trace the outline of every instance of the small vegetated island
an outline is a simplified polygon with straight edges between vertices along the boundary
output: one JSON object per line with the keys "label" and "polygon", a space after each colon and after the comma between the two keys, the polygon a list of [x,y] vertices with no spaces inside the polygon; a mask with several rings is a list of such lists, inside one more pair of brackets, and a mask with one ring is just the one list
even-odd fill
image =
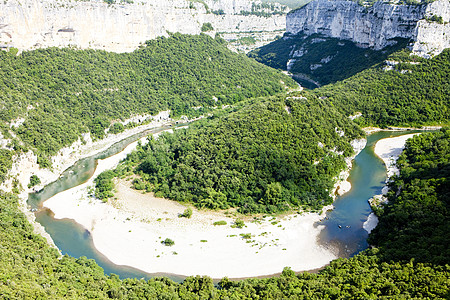
{"label": "small vegetated island", "polygon": [[[174,116],[187,115],[192,117],[212,113],[208,118],[170,134],[163,134],[136,149],[114,170],[99,177],[97,184],[98,197],[106,199],[113,195],[111,181],[115,177],[132,176],[134,188],[206,209],[237,209],[241,214],[274,213],[304,209],[318,210],[332,202],[331,192],[337,175],[345,168],[344,158],[352,155],[351,141],[364,136],[361,126],[417,126],[449,123],[450,52],[446,50],[431,59],[422,59],[403,49],[393,49],[377,63],[347,76],[345,80],[310,91],[294,91],[296,84],[287,77],[246,57],[229,52],[218,37],[176,35],[148,42],[142,49],[126,54],[54,48],[24,52],[19,56],[0,51],[1,137],[9,142],[8,148],[0,150],[0,180],[9,180],[14,188],[12,192],[0,192],[0,294],[7,298],[104,298],[243,299],[272,299],[449,298],[449,182],[450,132],[447,127],[433,133],[424,133],[407,142],[405,150],[398,162],[401,173],[390,182],[389,202],[377,211],[380,223],[370,236],[370,242],[374,247],[349,259],[338,259],[316,274],[306,272],[297,274],[287,267],[278,277],[233,281],[223,278],[216,286],[210,277],[188,277],[181,284],[164,277],[156,277],[149,280],[121,279],[115,275],[106,275],[93,260],[62,256],[36,233],[19,207],[20,184],[7,176],[14,156],[32,150],[37,154],[41,167],[51,167],[51,157],[60,149],[73,143],[85,131],[100,140],[109,129],[117,132],[125,129],[113,124],[136,114],[151,114],[169,108]],[[345,79],[317,74],[327,83]],[[164,236],[161,241],[168,247],[178,242]],[[396,62],[391,70],[385,70],[385,59]],[[362,117],[352,120],[349,116],[362,112]],[[32,184],[39,184],[37,177]]]}

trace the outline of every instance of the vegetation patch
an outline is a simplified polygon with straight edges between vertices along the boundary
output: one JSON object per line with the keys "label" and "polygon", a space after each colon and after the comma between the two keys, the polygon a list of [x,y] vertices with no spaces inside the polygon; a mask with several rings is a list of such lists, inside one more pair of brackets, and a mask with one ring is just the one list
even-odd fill
{"label": "vegetation patch", "polygon": [[33,174],[32,176],[31,174],[29,185],[28,183],[28,188],[34,187],[35,186],[41,183],[41,181],[39,177],[37,175]]}
{"label": "vegetation patch", "polygon": [[[17,146],[18,153],[30,148],[38,157],[38,161],[41,167],[50,167],[49,157],[56,154],[58,150],[73,143],[85,132],[90,132],[93,139],[102,139],[109,127],[111,132],[120,132],[122,128],[117,122],[110,127],[112,120],[124,120],[135,114],[148,114],[153,115],[164,110],[170,109],[173,116],[187,115],[192,117],[202,115],[213,107],[232,104],[251,97],[271,95],[284,90],[285,84],[294,86],[294,82],[281,73],[261,65],[250,59],[234,53],[227,49],[224,41],[219,38],[213,39],[206,35],[189,35],[173,34],[168,38],[162,37],[146,42],[140,49],[130,53],[115,53],[96,50],[84,50],[49,48],[22,52],[19,57],[10,52],[0,51],[0,102],[4,108],[0,116],[0,120],[2,132],[8,131],[9,123],[19,117],[25,117],[23,124],[10,129],[18,136],[11,142]],[[2,150],[0,158],[7,153]],[[192,107],[202,107],[199,111]]]}
{"label": "vegetation patch", "polygon": [[187,208],[187,210],[186,208],[182,214],[178,214],[180,215],[177,217],[184,218],[191,218],[193,212],[191,208]]}
{"label": "vegetation patch", "polygon": [[164,239],[166,240],[161,241],[162,244],[166,246],[172,246],[176,243],[174,241],[169,238]]}
{"label": "vegetation patch", "polygon": [[99,174],[97,178],[94,180],[95,186],[95,197],[96,197],[104,202],[106,202],[109,198],[114,196],[113,192],[114,186],[113,179],[116,175],[114,171],[110,170],[108,170]]}
{"label": "vegetation patch", "polygon": [[237,228],[243,229],[241,228],[245,227],[245,225],[244,221],[240,219],[236,219],[234,224],[230,227]]}
{"label": "vegetation patch", "polygon": [[219,221],[217,221],[212,224],[215,226],[219,226],[228,224],[227,223],[227,222],[223,220]]}

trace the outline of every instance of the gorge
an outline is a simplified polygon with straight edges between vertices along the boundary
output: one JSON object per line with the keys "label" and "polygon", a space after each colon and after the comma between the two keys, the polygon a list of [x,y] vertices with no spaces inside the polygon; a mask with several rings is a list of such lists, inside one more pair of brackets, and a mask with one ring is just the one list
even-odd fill
{"label": "gorge", "polygon": [[443,49],[450,47],[450,4],[448,0],[440,0],[429,3],[421,4],[404,5],[381,1],[369,5],[352,1],[341,1],[315,0],[301,8],[288,13],[286,21],[286,33],[294,35],[302,32],[308,35],[319,34],[329,37],[352,41],[361,47],[370,47],[379,50],[395,43],[394,38],[405,38],[411,41],[410,47],[415,54],[428,57],[441,53]]}
{"label": "gorge", "polygon": [[[0,72],[0,296],[11,299],[363,299],[391,298],[448,299],[450,287],[449,215],[450,103],[450,52],[448,48],[448,1],[401,0],[397,2],[315,1],[288,14],[287,21],[278,22],[289,10],[283,4],[240,0],[144,1],[4,0],[0,4]],[[387,182],[386,201],[367,203],[368,198],[380,193],[386,182],[386,169],[400,153],[397,173]],[[276,40],[246,55],[232,52],[258,36]],[[376,140],[411,133],[417,129],[436,129],[405,141],[410,135],[378,142],[382,161],[372,152]],[[311,90],[295,83],[285,70],[316,82]],[[321,215],[332,203],[335,209]],[[386,128],[393,130],[371,133]]]}
{"label": "gorge", "polygon": [[[264,5],[259,1],[235,0],[211,0],[199,1],[177,0],[161,1],[157,0],[113,1],[109,4],[102,0],[77,1],[53,0],[8,0],[0,2],[0,46],[4,48],[13,47],[23,50],[51,47],[69,47],[97,49],[118,52],[130,52],[136,49],[146,41],[161,36],[166,36],[170,33],[198,34],[204,31],[213,35],[217,32],[226,34],[229,39],[236,38],[236,35],[257,32],[262,39],[271,38],[281,34],[285,28],[285,15],[289,9],[285,6],[280,4]],[[204,28],[203,24],[210,24],[211,28]]]}

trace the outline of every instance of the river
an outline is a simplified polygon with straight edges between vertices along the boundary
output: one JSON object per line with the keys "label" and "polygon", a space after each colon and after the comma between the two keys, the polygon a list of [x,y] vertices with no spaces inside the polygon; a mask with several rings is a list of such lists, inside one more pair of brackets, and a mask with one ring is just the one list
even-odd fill
{"label": "river", "polygon": [[[367,200],[376,194],[380,194],[386,179],[386,170],[382,161],[373,152],[374,145],[380,139],[412,133],[414,131],[398,132],[388,132],[384,131],[369,135],[367,145],[355,159],[350,174],[349,181],[353,184],[350,192],[336,199],[334,203],[335,209],[329,212],[326,219],[320,223],[326,226],[320,236],[321,244],[339,248],[339,257],[349,257],[354,255],[368,247],[367,241],[368,233],[363,229],[363,225],[371,211]],[[91,177],[95,170],[97,160],[111,156],[123,150],[126,146],[147,134],[166,130],[170,127],[163,127],[134,135],[115,144],[108,149],[91,157],[82,159],[66,170],[58,180],[48,185],[38,193],[29,194],[28,203],[32,208],[37,208],[36,220],[43,225],[63,254],[67,254],[74,257],[84,256],[95,260],[104,270],[106,274],[112,273],[117,274],[122,278],[143,278],[148,279],[155,276],[165,275],[176,281],[181,281],[184,277],[168,274],[149,274],[134,268],[115,265],[95,249],[90,233],[80,225],[69,219],[58,220],[53,218],[50,211],[41,208],[43,202],[58,193],[83,183]]]}

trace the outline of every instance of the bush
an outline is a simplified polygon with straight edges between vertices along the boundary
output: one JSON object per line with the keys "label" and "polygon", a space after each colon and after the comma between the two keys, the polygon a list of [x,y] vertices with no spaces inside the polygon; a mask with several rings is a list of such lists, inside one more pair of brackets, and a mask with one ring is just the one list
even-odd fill
{"label": "bush", "polygon": [[217,221],[213,223],[214,226],[221,225],[226,225],[227,223],[227,222],[223,220],[221,221]]}
{"label": "bush", "polygon": [[245,225],[244,221],[243,221],[240,219],[236,219],[235,222],[235,224],[231,226],[234,228],[243,228]]}
{"label": "bush", "polygon": [[202,32],[213,31],[214,29],[212,25],[210,24],[212,23],[204,23],[201,28],[201,30]]}
{"label": "bush", "polygon": [[28,188],[30,188],[37,185],[41,183],[40,178],[36,175],[32,175],[30,178],[30,183],[28,184]]}
{"label": "bush", "polygon": [[184,210],[183,214],[181,214],[177,217],[181,218],[182,217],[187,218],[191,218],[192,214],[193,213],[191,208],[188,208]]}
{"label": "bush", "polygon": [[166,246],[172,246],[176,243],[174,241],[168,238],[167,238],[163,241],[160,242]]}
{"label": "bush", "polygon": [[105,202],[106,202],[108,198],[112,197],[113,195],[112,191],[114,187],[114,184],[112,180],[113,179],[115,175],[114,171],[110,170],[102,172],[94,181],[95,185],[95,196]]}
{"label": "bush", "polygon": [[115,134],[120,133],[124,131],[124,125],[121,123],[114,123],[110,128],[109,133]]}

